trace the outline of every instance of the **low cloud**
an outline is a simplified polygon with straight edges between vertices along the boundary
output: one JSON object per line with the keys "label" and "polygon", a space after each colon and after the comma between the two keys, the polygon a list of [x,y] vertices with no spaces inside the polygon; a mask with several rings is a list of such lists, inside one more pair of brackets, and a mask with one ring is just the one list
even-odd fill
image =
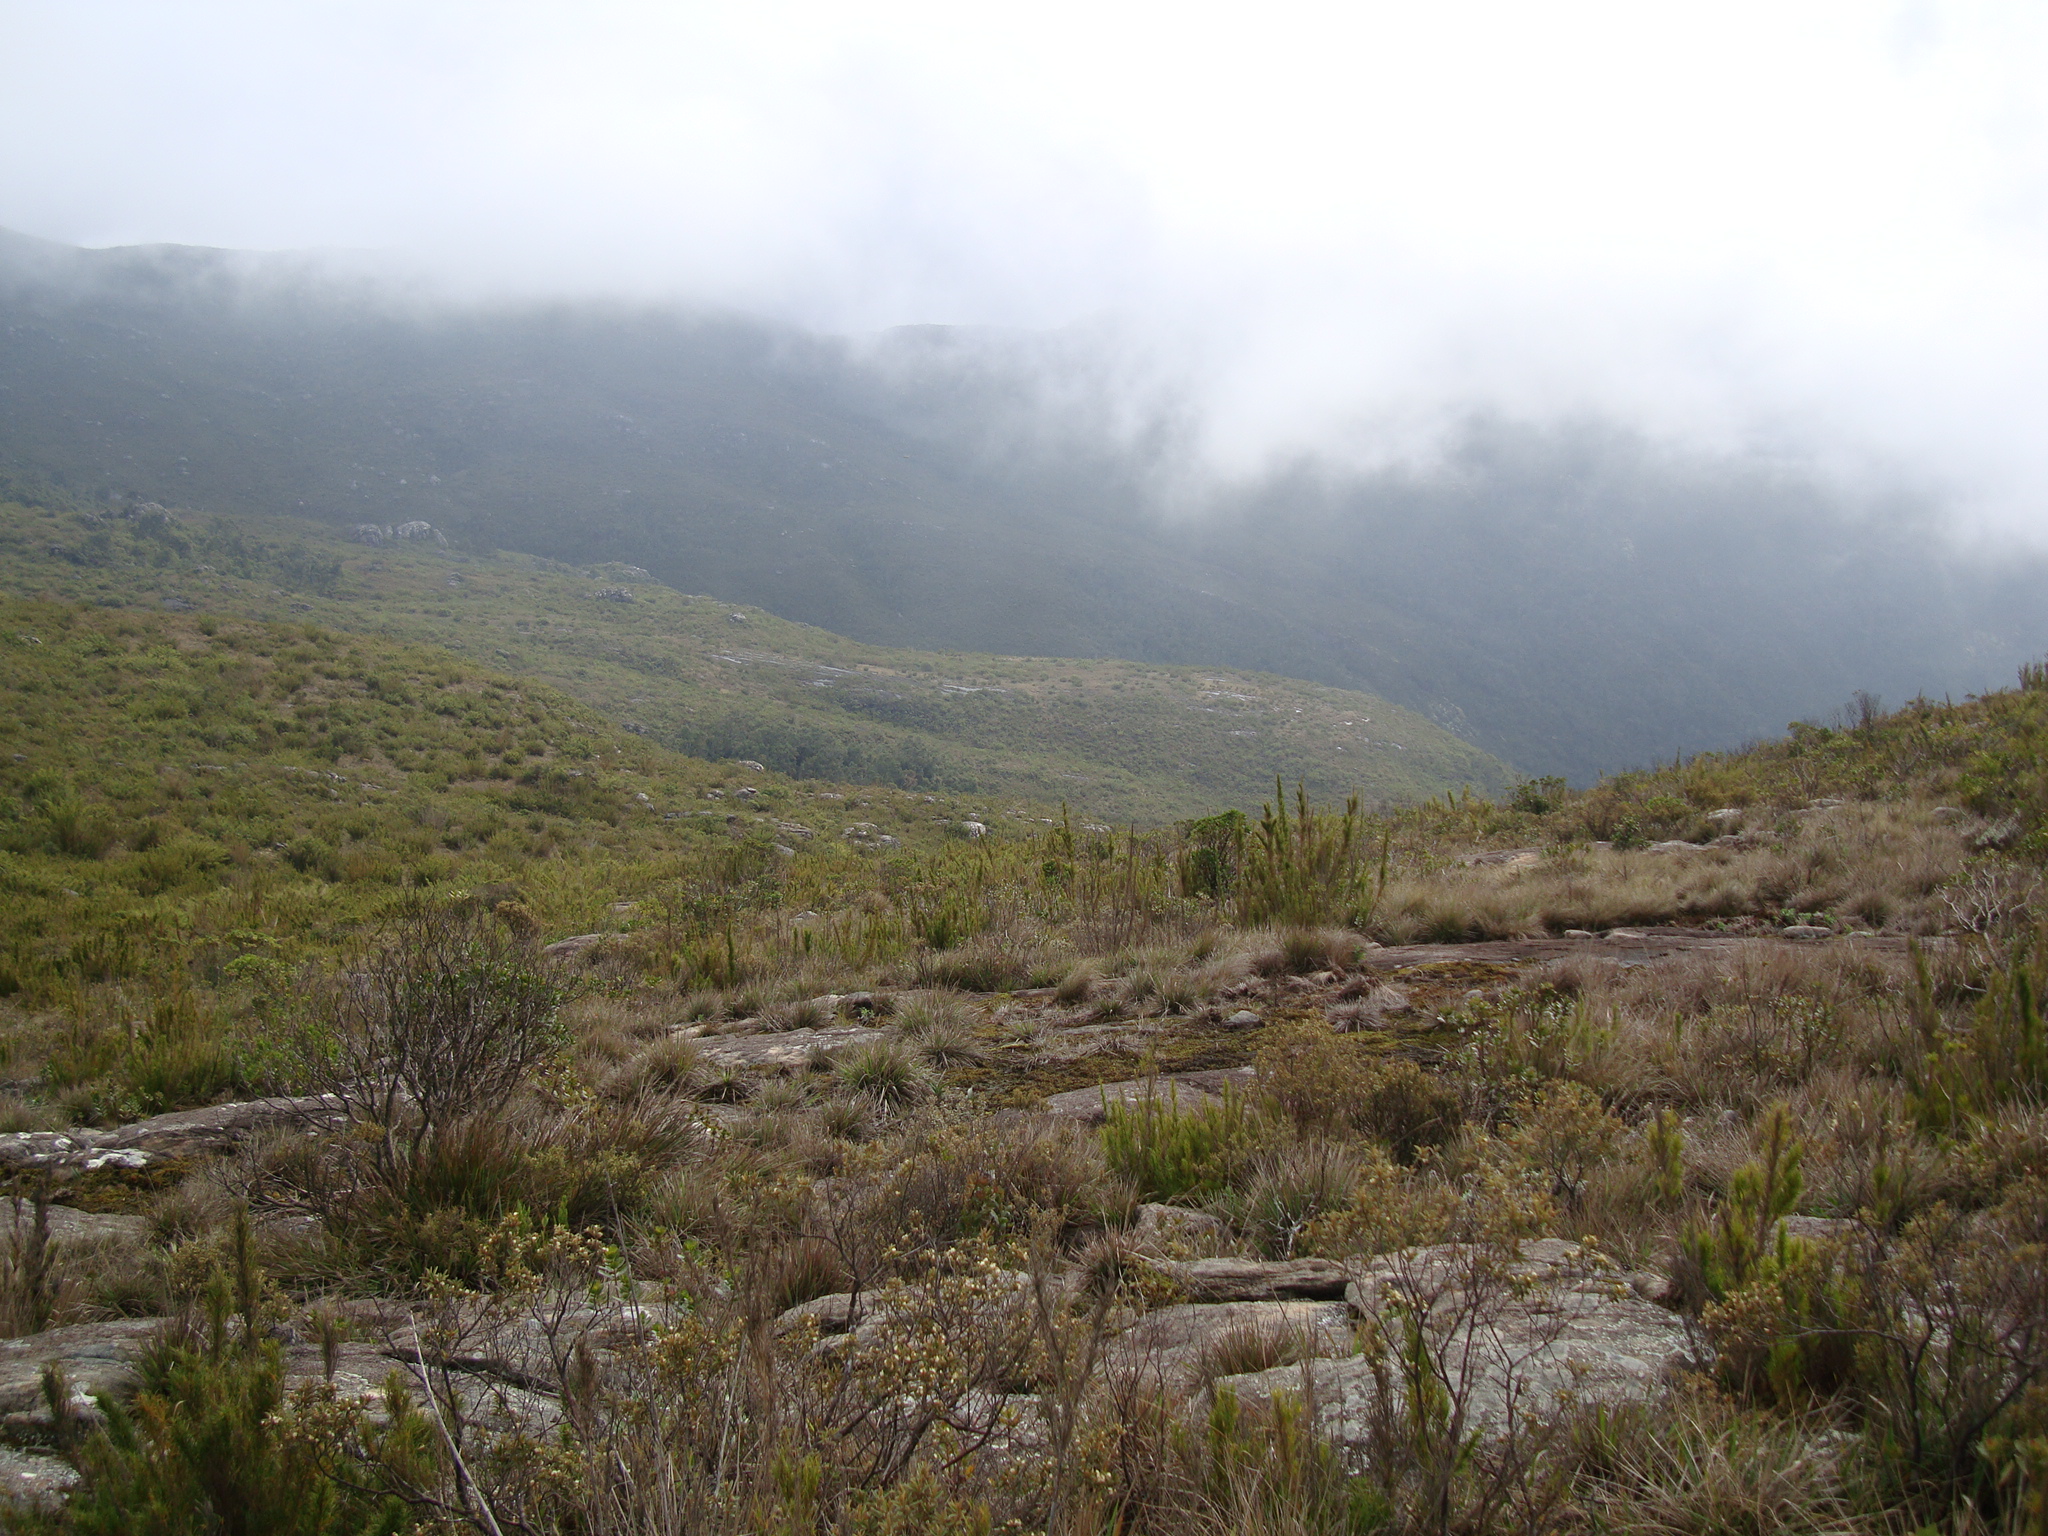
{"label": "low cloud", "polygon": [[61,240],[343,249],[470,296],[603,295],[727,306],[847,334],[926,322],[1063,331],[1089,385],[1114,384],[1115,418],[1133,432],[1166,423],[1204,469],[1243,478],[1308,454],[1359,467],[1433,464],[1475,411],[1539,423],[1605,418],[1677,446],[1814,468],[1853,489],[1904,487],[1942,502],[1965,528],[2031,535],[2048,485],[2048,308],[2043,301],[2048,165],[2037,83],[2048,63],[2048,20],[2022,5],[1734,5],[1683,11],[1623,4],[1280,7],[1205,13],[1180,7],[1051,5],[998,14],[951,6],[714,8],[376,4],[323,8],[10,5],[0,96],[0,223]]}

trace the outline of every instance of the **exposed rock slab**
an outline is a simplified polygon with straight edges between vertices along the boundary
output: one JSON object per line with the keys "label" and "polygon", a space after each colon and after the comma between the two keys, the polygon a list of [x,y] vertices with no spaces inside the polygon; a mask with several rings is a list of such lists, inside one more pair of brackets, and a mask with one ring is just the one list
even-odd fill
{"label": "exposed rock slab", "polygon": [[776,1319],[772,1329],[777,1337],[782,1337],[807,1324],[814,1324],[821,1336],[847,1333],[872,1313],[871,1298],[845,1293],[835,1293],[814,1298],[786,1309]]}
{"label": "exposed rock slab", "polygon": [[1292,1356],[1343,1357],[1353,1349],[1353,1330],[1343,1303],[1308,1301],[1247,1301],[1169,1306],[1146,1314],[1112,1341],[1104,1355],[1104,1368],[1113,1378],[1153,1380],[1163,1384],[1190,1385],[1212,1374],[1218,1356],[1246,1349],[1280,1351]]}
{"label": "exposed rock slab", "polygon": [[1174,1280],[1194,1301],[1209,1303],[1240,1302],[1249,1303],[1291,1300],[1343,1300],[1355,1272],[1337,1261],[1315,1258],[1280,1261],[1268,1261],[1235,1257],[1217,1257],[1180,1261],[1155,1261],[1154,1267]]}
{"label": "exposed rock slab", "polygon": [[1222,1238],[1227,1230],[1221,1219],[1210,1214],[1182,1207],[1146,1202],[1137,1208],[1130,1233],[1139,1243],[1155,1247],[1176,1242],[1209,1242]]}
{"label": "exposed rock slab", "polygon": [[[1407,1250],[1368,1264],[1347,1294],[1367,1336],[1397,1336],[1406,1318],[1420,1319],[1437,1376],[1451,1397],[1461,1433],[1503,1434],[1529,1419],[1550,1414],[1566,1402],[1617,1402],[1647,1398],[1690,1359],[1683,1320],[1640,1296],[1596,1256],[1559,1239],[1528,1243],[1513,1257],[1461,1244]],[[1405,1397],[1398,1368],[1371,1350],[1341,1360],[1317,1360],[1218,1380],[1248,1406],[1268,1405],[1282,1391],[1300,1393],[1322,1433],[1351,1448],[1369,1444],[1375,1424],[1398,1418]]]}
{"label": "exposed rock slab", "polygon": [[699,1057],[714,1064],[777,1068],[802,1064],[814,1050],[834,1051],[856,1048],[891,1036],[891,1030],[858,1026],[835,1026],[815,1029],[806,1028],[748,1036],[707,1036],[698,1038]]}
{"label": "exposed rock slab", "polygon": [[0,1507],[26,1508],[54,1514],[79,1480],[79,1474],[69,1463],[53,1455],[44,1455],[0,1444]]}
{"label": "exposed rock slab", "polygon": [[235,1102],[156,1116],[107,1131],[76,1127],[62,1131],[17,1132],[0,1135],[0,1168],[92,1171],[106,1167],[144,1168],[154,1161],[229,1150],[258,1128],[335,1114],[339,1106],[330,1098],[311,1096]]}
{"label": "exposed rock slab", "polygon": [[[149,1224],[146,1218],[137,1215],[87,1212],[53,1204],[45,1208],[45,1221],[51,1241],[58,1243],[93,1243],[105,1241],[140,1241],[147,1236]],[[35,1219],[33,1203],[25,1198],[0,1202],[0,1248],[12,1244],[18,1234],[25,1235],[32,1229]]]}
{"label": "exposed rock slab", "polygon": [[52,1329],[23,1338],[0,1341],[0,1437],[13,1444],[45,1445],[53,1439],[54,1425],[43,1390],[43,1372],[52,1365],[61,1368],[70,1389],[69,1399],[72,1411],[87,1418],[97,1413],[93,1398],[103,1393],[118,1399],[132,1395],[141,1382],[137,1363],[146,1344],[164,1324],[161,1318],[119,1320]]}

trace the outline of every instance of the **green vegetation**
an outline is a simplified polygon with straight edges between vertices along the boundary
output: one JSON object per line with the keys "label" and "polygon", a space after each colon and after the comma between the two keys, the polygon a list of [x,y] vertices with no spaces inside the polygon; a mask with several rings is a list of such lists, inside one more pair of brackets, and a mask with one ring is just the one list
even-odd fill
{"label": "green vegetation", "polygon": [[1155,823],[1232,803],[1255,806],[1276,773],[1322,797],[1359,791],[1376,803],[1399,803],[1463,786],[1491,790],[1507,783],[1505,767],[1421,718],[1369,695],[1236,671],[901,651],[866,645],[707,597],[680,594],[614,566],[581,572],[523,556],[452,554],[419,542],[368,550],[317,524],[284,519],[188,517],[0,502],[0,542],[13,592],[62,600],[300,623],[446,649],[487,670],[509,672],[577,699],[643,739],[711,760],[758,761],[786,776],[980,795],[992,807],[1067,802],[1099,821]]}
{"label": "green vegetation", "polygon": [[[1238,1533],[2034,1528],[2048,1464],[2048,1208],[2044,1164],[2048,673],[1980,701],[1909,706],[1577,790],[1545,781],[1377,807],[1282,782],[1263,806],[1126,829],[939,787],[833,785],[689,757],[616,724],[595,681],[630,628],[477,661],[559,602],[683,635],[692,599],[599,603],[586,577],[408,548],[371,551],[226,528],[35,508],[8,526],[78,555],[22,554],[36,592],[0,602],[0,1112],[17,1131],[94,1126],[261,1093],[327,1094],[291,1117],[158,1156],[9,1165],[19,1215],[0,1245],[0,1318],[13,1335],[109,1319],[154,1319],[135,1394],[89,1416],[60,1375],[6,1429],[79,1470],[69,1512],[16,1520],[51,1529],[825,1533],[938,1529]],[[1581,1403],[1484,1435],[1443,1318],[1499,1318],[1527,1292],[1514,1245],[1539,1236],[1593,1241],[1587,1292],[1661,1295],[1713,1352],[1642,1402]],[[1338,1449],[1313,1403],[1254,1399],[1248,1373],[1312,1360],[1304,1312],[1147,1356],[1146,1329],[1185,1326],[1189,1257],[1395,1264],[1404,1288],[1351,1339],[1394,1394]],[[981,659],[1002,688],[1053,690],[1028,664]],[[1063,1092],[1104,1104],[1100,1129],[1044,1111]],[[1106,668],[1080,691],[1140,693],[1141,672]],[[581,693],[514,671],[542,657]],[[81,1237],[82,1212],[132,1221]]]}

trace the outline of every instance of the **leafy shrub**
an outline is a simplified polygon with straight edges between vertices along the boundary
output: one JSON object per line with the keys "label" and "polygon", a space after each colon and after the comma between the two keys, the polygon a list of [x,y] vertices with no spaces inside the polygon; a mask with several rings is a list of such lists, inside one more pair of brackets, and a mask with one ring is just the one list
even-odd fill
{"label": "leafy shrub", "polygon": [[1793,1133],[1790,1111],[1780,1103],[1768,1114],[1760,1158],[1738,1169],[1711,1221],[1690,1223],[1681,1243],[1687,1284],[1697,1303],[1721,1299],[1791,1263],[1796,1244],[1781,1222],[1796,1209],[1803,1190],[1803,1145]]}
{"label": "leafy shrub", "polygon": [[548,1114],[530,1108],[481,1114],[443,1125],[399,1183],[348,1179],[349,1164],[323,1172],[341,1187],[315,1197],[327,1210],[330,1230],[372,1269],[416,1276],[431,1270],[474,1278],[492,1233],[509,1216],[522,1216],[539,1228],[611,1229],[645,1215],[664,1176],[701,1150],[702,1130],[682,1106],[669,1100],[643,1100]]}
{"label": "leafy shrub", "polygon": [[1229,1091],[1221,1100],[1182,1111],[1172,1085],[1163,1085],[1130,1104],[1108,1103],[1101,1139],[1110,1169],[1133,1182],[1142,1198],[1165,1201],[1220,1192],[1241,1176],[1262,1131],[1258,1117],[1238,1094]]}
{"label": "leafy shrub", "polygon": [[[141,1390],[132,1409],[104,1396],[99,1404],[105,1425],[71,1447],[82,1480],[66,1511],[64,1529],[86,1536],[207,1536],[220,1531],[266,1536],[389,1536],[412,1523],[406,1504],[375,1486],[334,1478],[330,1442],[340,1404],[331,1391],[310,1390],[286,1399],[281,1351],[265,1326],[265,1281],[252,1256],[246,1211],[236,1214],[228,1267],[216,1267],[206,1286],[207,1318],[203,1331],[174,1322],[143,1356]],[[430,1430],[399,1388],[385,1392],[386,1424],[377,1430],[356,1419],[375,1455],[360,1470],[431,1468]],[[43,1382],[63,1439],[75,1437],[67,1388],[54,1372]]]}
{"label": "leafy shrub", "polygon": [[1513,809],[1532,815],[1544,815],[1557,808],[1567,795],[1567,781],[1561,776],[1545,776],[1519,782],[1510,793],[1508,802]]}
{"label": "leafy shrub", "polygon": [[1305,1134],[1365,1133],[1384,1143],[1403,1161],[1411,1160],[1421,1147],[1444,1145],[1463,1120],[1458,1095],[1410,1061],[1377,1058],[1357,1036],[1338,1036],[1325,1025],[1310,1023],[1272,1028],[1259,1055],[1259,1082],[1263,1097]]}
{"label": "leafy shrub", "polygon": [[1966,1033],[1954,1034],[1945,1026],[1926,957],[1916,946],[1912,1016],[1917,1030],[1920,1056],[1908,1069],[1909,1109],[1922,1128],[1935,1134],[1966,1136],[1977,1123],[1994,1117],[2001,1106],[2011,1102],[2040,1103],[2048,1094],[2048,1025],[2044,1020],[2039,998],[2048,970],[2029,943],[1991,974]]}
{"label": "leafy shrub", "polygon": [[285,850],[285,860],[295,869],[302,873],[318,875],[330,880],[339,879],[340,867],[336,851],[331,844],[320,838],[308,835],[293,840]]}
{"label": "leafy shrub", "polygon": [[102,857],[115,840],[116,834],[112,819],[105,808],[85,802],[72,793],[41,801],[37,808],[50,840],[56,851],[68,857],[96,860]]}
{"label": "leafy shrub", "polygon": [[1303,929],[1335,924],[1366,927],[1386,886],[1391,845],[1390,832],[1374,850],[1367,842],[1360,798],[1353,794],[1341,813],[1318,813],[1308,804],[1305,789],[1298,787],[1295,814],[1290,817],[1283,786],[1276,781],[1276,800],[1266,805],[1259,825],[1253,831],[1242,880],[1240,915],[1243,922]]}
{"label": "leafy shrub", "polygon": [[143,895],[155,895],[180,889],[204,879],[227,860],[226,852],[217,845],[198,838],[178,837],[137,852],[127,862],[122,878]]}
{"label": "leafy shrub", "polygon": [[445,905],[416,897],[401,908],[384,943],[329,989],[322,1012],[300,1033],[300,1055],[309,1076],[339,1101],[352,1121],[375,1129],[380,1139],[379,1163],[386,1177],[402,1177],[404,1166],[418,1162],[442,1127],[500,1109],[567,1044],[558,1014],[568,990],[540,965],[530,946],[472,903]]}
{"label": "leafy shrub", "polygon": [[1551,1194],[1569,1211],[1577,1208],[1591,1171],[1615,1153],[1626,1131],[1621,1121],[1606,1108],[1598,1095],[1578,1083],[1566,1081],[1549,1083],[1534,1102],[1523,1109],[1507,1138],[1510,1146],[1549,1180]]}

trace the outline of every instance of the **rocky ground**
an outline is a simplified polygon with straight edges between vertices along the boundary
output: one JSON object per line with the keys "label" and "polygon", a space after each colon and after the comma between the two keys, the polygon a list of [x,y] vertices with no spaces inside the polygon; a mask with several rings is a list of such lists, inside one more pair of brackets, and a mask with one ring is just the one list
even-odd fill
{"label": "rocky ground", "polygon": [[[1230,1249],[1225,1224],[1197,1210],[1151,1203],[1133,1213],[1125,1258],[1147,1270],[1157,1306],[1104,1313],[1090,1368],[1110,1380],[1146,1381],[1171,1394],[1230,1392],[1248,1406],[1299,1393],[1316,1425],[1340,1446],[1363,1448],[1399,1411],[1407,1389],[1383,1347],[1411,1318],[1425,1317],[1464,1373],[1453,1411],[1468,1431],[1505,1430],[1566,1403],[1644,1398],[1697,1358],[1702,1343],[1680,1314],[1668,1272],[1621,1269],[1596,1248],[1551,1237],[1504,1248],[1434,1243],[1368,1259],[1272,1259]],[[949,1090],[988,1105],[1094,1125],[1111,1105],[1166,1094],[1184,1110],[1251,1089],[1259,1040],[1276,1022],[1319,1019],[1343,1033],[1375,1035],[1386,1051],[1428,1061],[1442,1050],[1448,1014],[1563,961],[1649,969],[1757,940],[1675,930],[1482,944],[1369,948],[1353,967],[1274,977],[1246,975],[1192,1006],[1165,1001],[1115,1010],[1047,988],[967,997],[975,1041],[947,1071]],[[561,1415],[562,1365],[572,1340],[605,1354],[645,1339],[658,1311],[619,1299],[538,1321],[504,1314],[465,1322],[461,1350],[396,1302],[363,1299],[342,1304],[348,1338],[324,1347],[308,1322],[278,1324],[288,1385],[330,1381],[338,1392],[374,1400],[395,1369],[414,1393],[433,1375],[504,1421],[542,1428]],[[16,1193],[12,1242],[18,1252],[36,1216],[24,1193],[45,1190],[47,1237],[58,1253],[84,1245],[142,1246],[154,1238],[142,1211],[152,1193],[229,1160],[256,1133],[322,1133],[335,1123],[334,1102],[316,1097],[215,1105],[119,1127],[0,1135],[0,1164]],[[142,1353],[169,1320],[121,1315],[0,1341],[0,1490],[15,1501],[50,1504],[76,1476],[56,1452],[65,1424],[95,1418],[97,1397],[132,1394]],[[709,1063],[760,1080],[797,1072],[893,1034],[891,998],[867,993],[815,999],[809,1027],[774,1030],[761,1018],[679,1028]],[[815,1335],[814,1351],[844,1350],[888,1333],[903,1297],[839,1292],[802,1302],[774,1319],[775,1336]],[[1042,1404],[1028,1393],[960,1405],[984,1441],[1023,1448],[1044,1431]],[[1011,1314],[1090,1284],[1084,1263],[1052,1274],[1005,1274],[980,1305]],[[1902,939],[1831,937],[1833,944],[1891,952]],[[734,1105],[704,1104],[707,1120],[739,1115]],[[62,1410],[52,1404],[50,1380],[69,1393]]]}

